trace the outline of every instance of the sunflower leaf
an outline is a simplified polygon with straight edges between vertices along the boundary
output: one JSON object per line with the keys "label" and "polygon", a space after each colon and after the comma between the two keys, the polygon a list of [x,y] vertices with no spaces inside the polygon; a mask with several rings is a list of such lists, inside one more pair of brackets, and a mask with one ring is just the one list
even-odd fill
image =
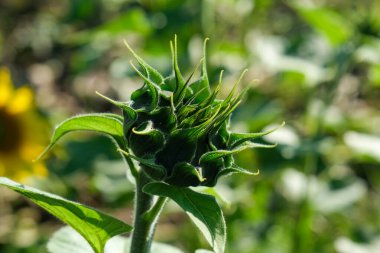
{"label": "sunflower leaf", "polygon": [[226,239],[226,230],[225,221],[221,209],[213,196],[208,195],[196,192],[188,188],[182,188],[173,186],[159,182],[154,182],[146,185],[143,189],[143,191],[149,194],[168,197],[174,200],[190,217],[203,234],[216,253],[223,253]]}
{"label": "sunflower leaf", "polygon": [[55,145],[58,140],[66,134],[70,132],[77,131],[93,131],[108,135],[114,139],[118,145],[122,147],[124,146],[123,131],[123,124],[121,120],[119,115],[113,114],[107,114],[96,113],[92,114],[84,114],[80,115],[67,119],[60,124],[56,127],[49,145],[42,153],[37,159],[37,160],[41,158]]}
{"label": "sunflower leaf", "polygon": [[106,241],[116,235],[130,231],[132,227],[125,223],[113,217],[103,213],[97,210],[72,201],[67,200],[59,196],[38,190],[34,188],[23,185],[4,177],[0,177],[0,184],[21,194],[64,222],[71,226],[86,239],[92,248],[97,253],[103,253]]}

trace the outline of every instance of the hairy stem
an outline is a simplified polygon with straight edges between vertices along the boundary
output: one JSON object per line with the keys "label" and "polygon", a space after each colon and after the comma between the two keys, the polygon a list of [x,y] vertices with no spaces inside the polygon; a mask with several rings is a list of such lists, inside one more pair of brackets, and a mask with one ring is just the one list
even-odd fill
{"label": "hairy stem", "polygon": [[158,218],[159,215],[166,201],[166,199],[159,198],[155,203],[152,195],[147,194],[142,191],[143,187],[151,181],[145,173],[141,170],[140,170],[136,179],[135,205],[134,210],[134,228],[131,237],[131,242],[130,253],[151,253],[151,246]]}

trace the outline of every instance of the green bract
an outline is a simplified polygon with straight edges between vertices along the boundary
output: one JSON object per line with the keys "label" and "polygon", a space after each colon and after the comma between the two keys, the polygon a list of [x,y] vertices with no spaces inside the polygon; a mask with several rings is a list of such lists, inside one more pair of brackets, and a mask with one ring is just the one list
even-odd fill
{"label": "green bract", "polygon": [[[211,91],[207,74],[205,57],[201,61],[202,67],[200,76],[198,80],[190,82],[195,70],[186,80],[182,75],[178,66],[176,38],[171,45],[173,69],[173,75],[165,77],[143,60],[126,44],[140,66],[140,70],[131,63],[134,68],[143,81],[143,86],[131,94],[131,102],[118,102],[102,96],[123,110],[123,126],[125,146],[120,149],[125,155],[139,162],[143,171],[154,180],[163,181],[171,185],[183,187],[192,186],[214,186],[220,177],[234,173],[252,173],[237,166],[234,162],[233,155],[248,148],[261,147],[273,147],[273,145],[256,144],[251,141],[255,138],[267,134],[272,131],[261,133],[231,133],[228,129],[230,115],[241,102],[245,91],[235,95],[236,88],[244,73],[240,77],[225,100],[216,99],[222,80],[222,71],[216,89]],[[206,40],[204,44],[204,55],[206,48]]]}

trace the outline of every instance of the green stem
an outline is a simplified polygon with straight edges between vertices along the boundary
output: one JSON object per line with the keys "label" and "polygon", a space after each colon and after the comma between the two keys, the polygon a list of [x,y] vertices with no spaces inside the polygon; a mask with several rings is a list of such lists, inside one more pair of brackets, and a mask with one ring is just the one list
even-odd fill
{"label": "green stem", "polygon": [[137,175],[136,182],[134,224],[134,228],[131,237],[131,246],[128,252],[135,253],[151,253],[151,246],[158,218],[159,215],[166,201],[166,199],[159,198],[155,203],[154,200],[154,196],[144,193],[142,190],[145,185],[151,182],[151,179],[141,169]]}
{"label": "green stem", "polygon": [[152,221],[152,222],[158,217],[160,213],[167,201],[167,198],[165,197],[159,197],[152,208],[149,211],[145,213],[144,218],[148,221]]}
{"label": "green stem", "polygon": [[135,179],[138,177],[138,171],[133,163],[132,159],[128,156],[127,156],[123,153],[122,152],[123,156],[128,164],[129,167],[132,175]]}

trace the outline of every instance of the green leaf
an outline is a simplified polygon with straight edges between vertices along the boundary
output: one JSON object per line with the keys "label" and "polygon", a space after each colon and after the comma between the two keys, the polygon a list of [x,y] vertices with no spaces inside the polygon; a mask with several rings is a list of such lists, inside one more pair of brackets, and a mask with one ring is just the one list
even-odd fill
{"label": "green leaf", "polygon": [[23,185],[4,177],[0,177],[0,184],[9,188],[23,195],[47,211],[72,227],[86,239],[96,253],[103,253],[107,240],[116,235],[130,231],[132,227],[119,220],[94,209],[72,201],[67,200],[59,196],[41,191],[34,188]]}
{"label": "green leaf", "polygon": [[249,142],[245,142],[245,143],[237,148],[230,150],[221,150],[211,151],[204,154],[200,157],[199,162],[201,164],[207,162],[208,162],[231,155],[236,154],[250,148],[272,148],[276,147],[276,144],[265,144]]}
{"label": "green leaf", "polygon": [[160,97],[159,95],[160,87],[159,87],[152,81],[142,73],[131,63],[131,65],[137,73],[145,82],[149,90],[150,96],[150,108],[149,106],[150,111],[152,111],[157,108],[157,107],[159,103]]}
{"label": "green leaf", "polygon": [[231,133],[229,137],[227,146],[230,148],[234,148],[238,146],[247,141],[251,141],[256,138],[262,137],[271,133],[277,130],[285,125],[285,122],[284,122],[279,126],[264,132],[254,133]]}
{"label": "green leaf", "polygon": [[181,187],[196,186],[198,186],[204,179],[197,169],[192,165],[188,163],[179,163],[175,165],[173,169],[172,174],[169,178],[165,180],[169,184]]}
{"label": "green leaf", "polygon": [[155,69],[148,64],[139,56],[135,53],[135,52],[125,40],[124,43],[135,58],[138,62],[140,66],[144,69],[147,74],[148,79],[152,80],[155,84],[160,85],[162,85],[164,82],[164,77]]}
{"label": "green leaf", "polygon": [[[88,243],[84,239],[84,238],[69,226],[65,226],[53,234],[52,238],[48,241],[47,248],[50,253],[93,253],[93,251]],[[130,238],[119,236],[115,236],[108,241],[105,247],[105,253],[129,253],[130,244],[131,242]],[[157,242],[153,242],[151,252],[158,253],[184,253],[181,250],[169,245],[162,243]]]}
{"label": "green leaf", "polygon": [[325,36],[329,40],[332,45],[338,45],[347,41],[352,34],[355,29],[348,19],[337,12],[334,12],[333,10],[325,8],[314,8],[296,7],[296,11],[318,32]]}
{"label": "green leaf", "polygon": [[176,81],[176,84],[174,92],[174,100],[177,101],[177,97],[182,89],[184,88],[185,84],[185,82],[179,68],[178,63],[177,41],[177,38],[175,35],[174,40],[174,45],[172,41],[170,43],[172,56],[172,60],[174,76]]}
{"label": "green leaf", "polygon": [[109,114],[93,113],[95,114],[84,114],[80,115],[67,119],[60,124],[56,127],[49,145],[37,159],[39,159],[47,153],[55,144],[58,140],[66,134],[73,131],[93,131],[108,135],[112,137],[117,143],[120,147],[124,147],[123,130],[123,125],[118,116],[119,115]]}
{"label": "green leaf", "polygon": [[134,91],[131,95],[131,100],[133,101],[132,106],[133,109],[139,110],[144,109],[150,111],[154,110],[157,106],[159,102],[159,96],[158,89],[151,85],[146,83],[143,87]]}
{"label": "green leaf", "polygon": [[[167,132],[171,132],[176,126],[176,117],[174,113],[172,108],[169,106],[164,106],[158,108],[154,111],[150,113],[147,115],[147,119],[149,119],[153,121],[153,123],[154,127],[162,131]],[[141,112],[139,116],[143,116]]]}
{"label": "green leaf", "polygon": [[200,103],[199,105],[201,108],[206,107],[212,104],[215,100],[215,99],[219,92],[222,84],[222,79],[224,70],[223,72],[223,69],[220,73],[219,81],[213,92],[211,93],[209,97],[201,102]]}
{"label": "green leaf", "polygon": [[155,163],[156,162],[152,159],[146,159],[138,157],[128,153],[127,151],[120,149],[118,149],[118,151],[127,156],[137,161],[144,166],[140,166],[148,176],[155,180],[161,180],[165,178],[167,173],[165,167]]}
{"label": "green leaf", "polygon": [[208,195],[196,192],[188,188],[182,188],[173,186],[159,182],[154,182],[146,185],[143,189],[143,191],[149,194],[162,196],[171,198],[186,212],[201,231],[216,253],[220,253],[224,252],[226,237],[226,228],[224,218],[221,209],[213,196]]}
{"label": "green leaf", "polygon": [[258,175],[259,173],[258,171],[254,173],[243,168],[235,164],[231,164],[233,165],[225,169],[220,171],[217,176],[217,178],[219,178],[223,176],[227,176],[235,173],[239,173],[249,175]]}
{"label": "green leaf", "polygon": [[73,33],[63,33],[59,38],[62,43],[75,44],[85,44],[87,45],[100,37],[105,38],[112,40],[119,38],[121,34],[123,34],[131,32],[140,34],[145,36],[151,33],[153,29],[151,23],[148,18],[146,14],[142,9],[138,8],[129,8],[127,12],[123,12],[122,14],[111,19],[107,19],[108,22],[102,22],[102,25],[96,27],[92,29],[83,29],[79,32]]}
{"label": "green leaf", "polygon": [[187,129],[180,129],[173,132],[172,133],[167,140],[165,146],[162,150],[158,152],[156,157],[158,163],[169,169],[169,174],[171,174],[171,170],[175,165],[176,163],[183,162],[191,161],[195,154],[197,144],[197,140],[188,134]]}
{"label": "green leaf", "polygon": [[[248,143],[238,148],[231,150],[221,150],[211,151],[204,154],[200,157],[199,162],[201,164],[207,162],[208,162],[222,158],[226,156],[238,153],[243,151],[246,149],[250,148],[257,147],[254,143]],[[263,144],[256,144],[259,145],[265,145]]]}
{"label": "green leaf", "polygon": [[189,87],[189,83],[194,74],[197,70],[200,64],[202,62],[200,62],[193,71],[188,78],[181,90],[173,97],[175,106],[176,107],[178,111],[179,110],[184,106],[183,101],[184,98],[187,97],[191,97],[193,96],[193,92]]}
{"label": "green leaf", "polygon": [[136,111],[132,108],[130,107],[129,103],[124,102],[116,101],[96,91],[95,93],[104,99],[123,110],[123,116],[118,115],[114,114],[105,114],[103,115],[113,117],[117,119],[119,119],[122,123],[123,121],[123,128],[124,136],[128,136],[131,128],[136,121],[138,116]]}
{"label": "green leaf", "polygon": [[206,47],[208,39],[205,39],[204,44],[203,53],[204,53],[201,73],[201,77],[196,81],[194,83],[190,84],[190,87],[195,95],[194,101],[195,103],[199,103],[202,101],[206,100],[211,94],[209,83],[208,75],[207,72],[206,51]]}
{"label": "green leaf", "polygon": [[146,34],[150,33],[152,28],[147,16],[145,12],[138,8],[132,8],[127,11],[129,12],[124,12],[119,16],[114,18],[108,22],[100,26],[95,28],[96,33],[104,33],[114,35],[119,35],[124,32],[128,31],[132,31],[137,32],[142,34]]}
{"label": "green leaf", "polygon": [[140,128],[133,128],[129,136],[129,141],[130,147],[135,155],[142,158],[146,158],[153,157],[163,146],[165,142],[165,138],[163,133],[156,129],[151,128],[151,124],[147,124],[144,129],[140,130]]}
{"label": "green leaf", "polygon": [[202,182],[202,185],[210,187],[214,187],[216,185],[217,181],[217,176],[219,172],[225,169],[224,162],[223,158],[217,158],[215,159],[206,161],[202,161],[201,166],[202,170],[202,174],[203,176],[206,180]]}

